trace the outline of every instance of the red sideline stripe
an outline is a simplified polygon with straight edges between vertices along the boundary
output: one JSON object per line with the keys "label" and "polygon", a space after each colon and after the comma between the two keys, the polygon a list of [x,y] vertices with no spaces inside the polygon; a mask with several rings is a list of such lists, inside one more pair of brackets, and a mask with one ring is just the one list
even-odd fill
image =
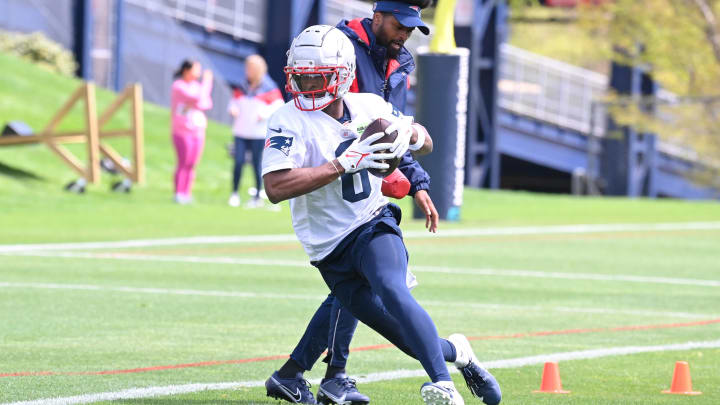
{"label": "red sideline stripe", "polygon": [[13,377],[32,376],[55,375],[58,373],[51,372],[47,371],[49,372],[22,372],[12,373],[0,374],[0,377]]}
{"label": "red sideline stripe", "polygon": [[274,360],[285,359],[289,357],[288,355],[275,355],[271,356],[233,360],[209,361],[173,365],[157,366],[141,368],[117,370],[110,370],[95,372],[80,372],[62,373],[65,375],[106,375],[117,374],[134,373],[163,370],[211,366],[227,364],[238,364]]}
{"label": "red sideline stripe", "polygon": [[[0,373],[0,378],[7,377],[40,376],[53,375],[104,375],[134,373],[153,371],[199,367],[229,364],[238,364],[276,360],[287,359],[288,355],[269,356],[243,359],[199,362],[173,365],[155,366],[142,368],[88,372],[51,372],[53,371]],[[720,323],[720,319],[715,319],[681,323],[627,326],[608,328],[572,329],[552,331],[543,331],[505,335],[468,337],[469,340],[483,340],[512,339],[543,336],[612,332],[659,329],[666,329],[707,325]],[[354,348],[350,351],[355,352],[385,349],[395,347],[391,344],[381,344]]]}

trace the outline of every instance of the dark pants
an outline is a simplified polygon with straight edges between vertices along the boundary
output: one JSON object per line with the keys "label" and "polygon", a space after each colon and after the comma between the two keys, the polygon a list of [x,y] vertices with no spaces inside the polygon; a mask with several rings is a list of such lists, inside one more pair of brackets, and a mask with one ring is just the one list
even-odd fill
{"label": "dark pants", "polygon": [[345,368],[349,354],[349,347],[355,331],[358,321],[348,310],[343,308],[339,301],[331,293],[316,311],[307,327],[305,332],[300,341],[290,356],[294,360],[305,370],[311,370],[314,364],[326,349],[328,350],[327,362],[334,367]]}
{"label": "dark pants", "polygon": [[328,308],[332,314],[333,294],[339,303],[356,318],[376,331],[408,355],[418,359],[433,381],[450,380],[445,360],[453,361],[454,349],[449,342],[438,337],[436,327],[427,313],[415,300],[406,285],[406,275],[408,258],[399,227],[400,209],[392,204],[383,209],[378,216],[352,233],[326,258],[313,264],[317,267],[332,293],[319,308],[310,323],[303,338],[291,357],[302,366],[312,366],[322,352],[319,348],[326,345],[328,333],[324,326],[330,324]]}
{"label": "dark pants", "polygon": [[264,146],[264,139],[247,139],[234,136],[234,161],[232,191],[237,193],[242,173],[242,169],[245,162],[246,151],[250,149],[252,156],[252,162],[255,174],[256,187],[259,192],[262,187],[261,171],[262,169],[262,154]]}

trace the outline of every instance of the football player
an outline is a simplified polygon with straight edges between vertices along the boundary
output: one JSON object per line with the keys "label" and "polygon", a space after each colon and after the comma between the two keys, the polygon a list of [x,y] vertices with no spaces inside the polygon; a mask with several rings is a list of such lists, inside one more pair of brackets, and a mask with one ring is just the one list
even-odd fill
{"label": "football player", "polygon": [[[293,228],[306,252],[335,297],[358,319],[379,333],[407,354],[419,360],[432,381],[421,386],[421,395],[426,404],[464,404],[450,377],[445,361],[454,362],[465,378],[473,393],[492,405],[500,402],[500,389],[494,377],[480,366],[466,337],[456,334],[447,339],[439,338],[433,321],[410,293],[407,284],[408,255],[399,226],[401,211],[381,193],[382,179],[370,175],[366,169],[385,169],[389,166],[381,161],[402,156],[408,149],[422,155],[432,151],[432,140],[425,129],[400,113],[378,95],[363,93],[347,93],[355,75],[355,55],[353,46],[345,35],[334,27],[319,25],[304,29],[294,40],[289,51],[286,69],[287,88],[294,97],[270,118],[264,152],[262,173],[268,198],[274,203],[290,199]],[[266,382],[268,395],[298,403],[316,403],[303,378],[284,379],[276,371]],[[385,132],[399,132],[394,143],[372,144],[385,134],[376,133],[361,141],[356,127],[366,125],[377,118],[385,118],[393,123]],[[327,395],[321,400],[326,403],[353,404],[352,400]]]}
{"label": "football player", "polygon": [[[403,45],[416,29],[425,35],[429,35],[429,29],[422,20],[420,10],[430,4],[431,0],[417,0],[381,1],[374,3],[372,17],[339,22],[336,27],[349,38],[354,47],[356,58],[355,77],[350,87],[349,92],[373,93],[382,97],[401,112],[405,110],[408,89],[409,75],[415,68],[413,57]],[[328,363],[324,383],[318,388],[318,400],[325,400],[329,397],[342,397],[357,404],[367,403],[370,399],[358,390],[353,380],[347,376],[345,368],[349,355],[349,348],[358,320],[330,294],[313,315],[302,337],[290,355],[288,360],[278,371],[280,377],[288,378],[301,377],[304,372],[310,370],[327,348],[327,355],[323,361]],[[431,178],[408,151],[394,172],[383,179],[382,190],[384,195],[395,198],[402,198],[409,193],[420,210],[426,214],[426,226],[430,232],[436,232],[439,216],[428,193]],[[409,285],[417,284],[412,273],[408,272]]]}

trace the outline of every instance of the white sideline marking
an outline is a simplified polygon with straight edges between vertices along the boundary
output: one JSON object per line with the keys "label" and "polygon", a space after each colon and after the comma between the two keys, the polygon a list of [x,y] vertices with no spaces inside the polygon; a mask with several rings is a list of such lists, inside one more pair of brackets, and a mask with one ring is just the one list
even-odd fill
{"label": "white sideline marking", "polygon": [[662,277],[644,276],[580,273],[553,272],[537,271],[502,269],[489,269],[459,268],[423,266],[411,266],[411,271],[420,273],[424,272],[437,273],[491,276],[547,278],[574,280],[617,281],[640,283],[686,285],[713,287],[720,287],[720,281],[716,280]]}
{"label": "white sideline marking", "polygon": [[[0,282],[0,288],[24,288],[70,290],[136,293],[147,294],[205,296],[259,299],[265,298],[272,299],[288,299],[318,301],[322,298],[322,294],[312,295],[265,293],[234,291],[156,288],[78,284],[39,283],[24,282]],[[681,312],[674,312],[643,310],[631,310],[604,308],[582,308],[559,306],[531,306],[452,301],[434,301],[418,299],[420,303],[427,306],[466,307],[489,310],[502,310],[535,311],[545,312],[550,311],[576,313],[620,314],[700,319],[707,319],[717,317],[715,315]]]}
{"label": "white sideline marking", "polygon": [[[708,287],[720,287],[720,280],[622,275],[583,273],[551,272],[528,270],[444,267],[424,266],[418,266],[410,265],[412,272],[423,273],[459,274],[467,275],[484,276],[548,278],[555,279],[624,282],[697,286]],[[101,259],[170,262],[216,264],[230,264],[279,267],[294,267],[313,268],[308,262],[287,260],[254,259],[249,258],[159,255],[116,253],[49,252],[17,252],[9,255],[18,256],[26,256]]]}
{"label": "white sideline marking", "polygon": [[[182,394],[214,390],[227,390],[241,388],[262,387],[265,381],[246,381],[244,382],[203,383],[149,387],[145,388],[133,388],[120,391],[80,395],[68,397],[52,398],[6,403],[1,405],[59,405],[84,404],[102,401],[110,401],[124,399],[133,399]],[[615,347],[580,351],[554,353],[525,357],[484,362],[484,366],[490,369],[505,368],[515,368],[532,365],[541,364],[547,361],[562,361],[579,360],[653,352],[674,351],[714,348],[720,348],[720,340],[713,341],[689,342],[675,344],[648,346]],[[392,371],[373,373],[357,378],[358,383],[366,383],[427,376],[424,370],[397,370]],[[317,385],[320,380],[315,380],[310,382]],[[451,373],[458,372],[452,368]]]}
{"label": "white sideline marking", "polygon": [[75,284],[39,283],[21,282],[0,282],[0,288],[25,288],[48,289],[70,290],[103,291],[150,294],[171,295],[205,296],[224,297],[245,298],[256,299],[260,298],[279,299],[293,299],[318,301],[322,296],[321,294],[313,295],[280,294],[270,293],[263,293],[232,291],[206,290],[180,289],[154,288],[136,287]]}
{"label": "white sideline marking", "polygon": [[237,257],[199,256],[169,255],[156,255],[125,253],[99,253],[40,251],[26,251],[28,252],[5,253],[0,251],[0,255],[13,256],[26,256],[45,257],[68,258],[105,259],[146,261],[184,263],[224,264],[243,265],[269,266],[278,267],[300,267],[309,269],[313,268],[309,261],[303,261],[243,258]]}
{"label": "white sideline marking", "polygon": [[555,306],[539,306],[537,305],[531,306],[485,303],[464,302],[450,301],[429,301],[418,299],[421,304],[425,306],[447,306],[468,307],[487,310],[502,310],[535,311],[543,312],[552,311],[556,312],[577,313],[608,314],[621,314],[654,317],[652,316],[658,316],[673,317],[695,319],[706,319],[715,318],[717,315],[680,312],[659,311],[645,310],[632,310],[605,308],[579,307]]}
{"label": "white sideline marking", "polygon": [[197,245],[224,244],[263,243],[297,242],[297,237],[293,234],[280,234],[276,235],[223,236],[207,236],[133,240],[98,242],[60,243],[34,244],[22,244],[0,245],[0,251],[5,253],[10,252],[33,251],[41,250],[45,251],[52,250],[79,250],[102,249],[138,248],[162,246]]}
{"label": "white sideline marking", "polygon": [[[682,222],[676,223],[618,224],[592,224],[522,227],[477,228],[444,230],[437,234],[432,234],[426,231],[412,231],[404,232],[404,237],[408,239],[442,238],[459,237],[514,235],[549,234],[572,234],[641,231],[713,230],[720,230],[720,222]],[[110,249],[154,247],[159,246],[225,244],[297,242],[295,234],[276,234],[274,235],[212,236],[185,237],[175,238],[146,239],[119,241],[68,243],[22,244],[0,245],[0,252],[6,253],[28,251]]]}

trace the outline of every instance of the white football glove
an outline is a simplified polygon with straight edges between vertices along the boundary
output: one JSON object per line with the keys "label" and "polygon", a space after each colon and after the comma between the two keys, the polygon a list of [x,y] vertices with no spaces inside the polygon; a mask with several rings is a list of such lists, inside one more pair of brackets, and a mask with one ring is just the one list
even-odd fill
{"label": "white football glove", "polygon": [[385,133],[389,134],[395,131],[398,132],[397,136],[390,149],[395,158],[403,156],[409,148],[410,144],[410,140],[413,133],[412,125],[413,121],[411,117],[402,117],[394,122],[386,128]]}
{"label": "white football glove", "polygon": [[380,161],[394,158],[394,153],[376,153],[379,151],[390,149],[393,144],[387,143],[383,143],[372,145],[372,143],[381,138],[386,134],[379,132],[369,136],[365,139],[361,141],[358,137],[337,159],[341,166],[345,169],[345,173],[354,173],[364,169],[388,169],[389,165]]}

